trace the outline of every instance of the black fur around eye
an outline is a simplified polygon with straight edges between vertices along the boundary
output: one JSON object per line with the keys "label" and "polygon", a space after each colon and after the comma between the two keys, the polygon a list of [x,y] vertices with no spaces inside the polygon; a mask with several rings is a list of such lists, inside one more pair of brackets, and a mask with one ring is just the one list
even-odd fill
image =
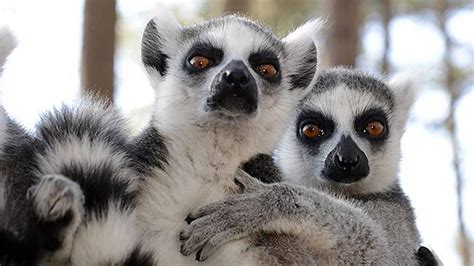
{"label": "black fur around eye", "polygon": [[[185,70],[192,74],[199,73],[204,71],[217,65],[222,61],[223,55],[223,51],[220,49],[215,47],[210,44],[206,43],[198,43],[190,49],[185,59],[183,67]],[[205,62],[205,67],[196,67],[196,58],[200,59],[199,61],[204,61],[201,59],[206,59]]]}
{"label": "black fur around eye", "polygon": [[389,132],[387,116],[383,110],[379,109],[371,109],[367,111],[356,117],[354,125],[356,131],[360,136],[365,138],[374,143],[380,142],[385,140],[388,136]]}
{"label": "black fur around eye", "polygon": [[[254,71],[258,74],[264,79],[272,83],[278,84],[281,79],[281,74],[279,61],[277,56],[273,51],[261,51],[251,54],[248,60]],[[266,69],[268,71],[262,71]],[[273,72],[270,75],[269,72]]]}
{"label": "black fur around eye", "polygon": [[322,141],[330,137],[334,130],[335,126],[334,122],[330,118],[319,112],[311,110],[303,110],[298,119],[297,126],[297,135],[299,139],[303,142],[308,143],[314,143]]}

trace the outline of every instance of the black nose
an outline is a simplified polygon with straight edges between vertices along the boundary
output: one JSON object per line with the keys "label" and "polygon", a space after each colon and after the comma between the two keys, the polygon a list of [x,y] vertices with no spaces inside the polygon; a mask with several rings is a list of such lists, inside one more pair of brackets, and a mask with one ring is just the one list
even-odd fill
{"label": "black nose", "polygon": [[223,81],[227,83],[228,85],[233,86],[239,85],[241,86],[246,85],[249,81],[249,74],[244,64],[242,67],[240,64],[230,69],[225,70],[222,77]]}
{"label": "black nose", "polygon": [[226,65],[219,75],[218,74],[211,86],[212,95],[208,99],[207,104],[210,110],[226,110],[236,114],[251,114],[256,111],[258,104],[258,89],[255,81],[245,64],[241,61],[233,60]]}
{"label": "black nose", "polygon": [[341,170],[346,171],[352,171],[357,168],[357,167],[359,164],[359,156],[355,154],[341,154],[337,153],[335,157],[336,157],[335,160],[336,164]]}
{"label": "black nose", "polygon": [[368,160],[365,154],[349,136],[343,136],[337,146],[330,152],[325,161],[325,165],[322,173],[324,178],[341,183],[353,183],[362,179],[368,175],[370,170]]}

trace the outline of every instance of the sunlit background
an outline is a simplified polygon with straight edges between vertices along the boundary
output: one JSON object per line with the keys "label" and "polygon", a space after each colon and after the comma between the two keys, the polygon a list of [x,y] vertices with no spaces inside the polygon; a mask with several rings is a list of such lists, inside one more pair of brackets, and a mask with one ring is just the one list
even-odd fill
{"label": "sunlit background", "polygon": [[[447,0],[427,1],[417,0],[395,1],[386,0],[378,1],[329,1],[241,0],[213,1],[209,0],[179,1],[168,0],[159,2],[172,10],[183,24],[201,21],[209,17],[237,11],[258,19],[271,26],[281,34],[312,17],[321,16],[328,19],[331,30],[326,39],[321,41],[322,67],[337,64],[350,64],[375,73],[391,73],[415,65],[435,70],[432,81],[421,84],[425,88],[416,106],[403,142],[403,154],[401,184],[415,207],[418,225],[425,244],[434,249],[446,265],[474,265],[474,139],[474,5],[472,1],[451,1]],[[41,113],[63,102],[70,102],[76,98],[83,84],[90,84],[81,79],[81,61],[83,42],[83,25],[88,13],[84,12],[85,0],[1,0],[0,5],[0,24],[9,24],[19,39],[19,45],[10,58],[0,82],[1,100],[9,114],[31,130]],[[134,127],[138,128],[146,122],[154,96],[140,63],[140,36],[145,25],[159,7],[157,1],[147,0],[135,1],[120,0],[116,2],[114,81],[114,103],[122,108],[132,119]],[[111,17],[103,12],[104,20]]]}

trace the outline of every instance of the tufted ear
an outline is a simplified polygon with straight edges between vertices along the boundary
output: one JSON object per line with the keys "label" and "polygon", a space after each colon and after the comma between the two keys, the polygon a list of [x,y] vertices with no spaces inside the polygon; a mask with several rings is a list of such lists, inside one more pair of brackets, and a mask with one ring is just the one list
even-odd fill
{"label": "tufted ear", "polygon": [[424,83],[429,75],[426,70],[416,69],[410,69],[410,70],[399,72],[393,75],[388,82],[388,86],[392,91],[395,98],[395,104],[397,121],[400,126],[404,127],[409,117],[410,112]]}
{"label": "tufted ear", "polygon": [[142,37],[141,50],[142,61],[149,75],[154,76],[158,75],[161,78],[167,74],[169,65],[168,61],[175,51],[181,27],[172,13],[168,10],[162,7],[161,6],[159,14],[148,22],[145,29]]}
{"label": "tufted ear", "polygon": [[306,23],[287,35],[283,40],[287,48],[288,53],[287,58],[289,66],[292,66],[289,74],[291,90],[308,88],[316,73],[318,61],[316,42],[317,37],[320,35],[324,26],[324,22],[319,19],[314,19]]}

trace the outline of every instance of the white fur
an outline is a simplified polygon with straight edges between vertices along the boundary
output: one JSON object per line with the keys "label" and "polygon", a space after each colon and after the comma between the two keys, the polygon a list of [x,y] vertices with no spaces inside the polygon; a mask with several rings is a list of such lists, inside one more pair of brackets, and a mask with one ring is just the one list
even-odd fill
{"label": "white fur", "polygon": [[71,265],[117,265],[121,263],[123,258],[126,258],[128,254],[132,251],[139,241],[137,232],[135,230],[136,216],[132,210],[126,211],[125,212],[117,209],[115,204],[111,204],[108,209],[107,217],[95,217],[89,222],[80,226],[75,237],[75,243],[72,250],[71,261]]}
{"label": "white fur", "polygon": [[[248,158],[255,148],[253,140],[245,138],[243,143],[237,143],[228,138],[222,128],[216,128],[215,132],[202,130],[196,127],[185,130],[192,134],[184,134],[175,139],[170,139],[168,165],[164,171],[156,169],[155,178],[146,178],[145,191],[140,203],[140,227],[143,233],[147,249],[154,249],[156,259],[160,264],[169,265],[188,265],[196,263],[193,256],[184,257],[179,251],[180,244],[177,236],[184,227],[184,220],[187,215],[194,210],[209,203],[224,199],[225,195],[233,192],[236,188],[232,178],[235,171],[241,162],[241,158]],[[210,258],[206,263],[213,265],[219,262],[229,264],[239,264],[241,259],[236,261],[229,258],[239,258],[238,254],[247,246],[238,241],[230,245],[226,245],[224,250],[217,255]]]}
{"label": "white fur", "polygon": [[[39,170],[37,170],[37,175],[48,175],[58,173],[61,171],[64,166],[75,165],[82,167],[84,169],[99,169],[105,165],[110,166],[114,169],[120,169],[115,177],[122,180],[132,180],[136,178],[136,174],[123,165],[127,160],[125,158],[125,154],[112,149],[109,144],[102,141],[91,141],[89,137],[86,135],[80,138],[80,139],[75,136],[71,136],[67,139],[63,141],[57,142],[50,146],[43,155],[38,155],[37,162],[38,160]],[[128,187],[129,191],[136,189],[132,185]],[[132,181],[130,184],[134,184]]]}

